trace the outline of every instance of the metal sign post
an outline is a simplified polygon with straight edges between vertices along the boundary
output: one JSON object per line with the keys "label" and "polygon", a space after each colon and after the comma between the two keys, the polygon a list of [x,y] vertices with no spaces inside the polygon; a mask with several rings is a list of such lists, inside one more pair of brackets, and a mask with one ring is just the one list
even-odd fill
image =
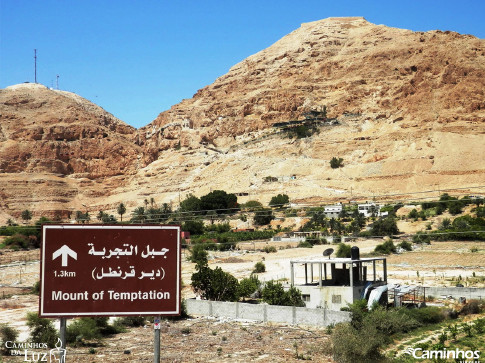
{"label": "metal sign post", "polygon": [[61,352],[62,356],[60,357],[59,358],[61,362],[65,362],[66,342],[66,335],[67,319],[65,318],[60,318],[60,334],[61,348],[62,348]]}
{"label": "metal sign post", "polygon": [[161,329],[160,316],[156,316],[154,319],[154,363],[160,363],[160,343]]}

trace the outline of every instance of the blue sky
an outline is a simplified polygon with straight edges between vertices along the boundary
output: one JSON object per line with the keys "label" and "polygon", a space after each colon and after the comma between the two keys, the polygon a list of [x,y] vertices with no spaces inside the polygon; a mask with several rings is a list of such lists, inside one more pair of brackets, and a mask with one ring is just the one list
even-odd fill
{"label": "blue sky", "polygon": [[226,73],[232,65],[269,46],[285,35],[299,27],[301,23],[337,16],[363,16],[372,23],[419,31],[450,30],[485,38],[485,0],[456,1],[380,1],[268,0],[223,1],[131,0],[0,0],[0,88],[27,81],[34,82],[34,49],[37,49],[37,81],[49,87],[56,86],[56,75],[59,75],[59,88],[76,93],[99,105],[125,122],[138,128],[149,123],[161,112],[185,98],[191,98],[197,90],[211,83],[218,77]]}

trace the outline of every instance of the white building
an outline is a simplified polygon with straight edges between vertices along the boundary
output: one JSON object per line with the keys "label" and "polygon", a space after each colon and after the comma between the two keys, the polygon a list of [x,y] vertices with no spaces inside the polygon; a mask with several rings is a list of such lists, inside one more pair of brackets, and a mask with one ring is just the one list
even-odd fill
{"label": "white building", "polygon": [[363,214],[366,218],[372,216],[374,211],[374,216],[379,217],[388,215],[388,212],[380,212],[381,206],[375,203],[365,203],[363,204],[358,204],[358,212]]}
{"label": "white building", "polygon": [[331,218],[338,218],[338,217],[342,210],[342,205],[338,204],[339,205],[335,205],[325,206],[324,209],[325,216],[330,219]]}
{"label": "white building", "polygon": [[[303,299],[307,308],[323,308],[331,310],[338,310],[357,300],[362,298],[369,299],[371,291],[376,288],[387,284],[387,267],[386,258],[334,258],[330,259],[323,257],[312,259],[302,259],[290,261],[291,273],[290,285],[295,287],[301,291]],[[382,297],[387,301],[387,294]]]}

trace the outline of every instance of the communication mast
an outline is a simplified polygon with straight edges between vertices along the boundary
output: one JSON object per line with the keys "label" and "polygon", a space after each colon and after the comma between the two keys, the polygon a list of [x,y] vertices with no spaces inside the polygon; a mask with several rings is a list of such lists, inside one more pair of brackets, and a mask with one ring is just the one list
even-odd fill
{"label": "communication mast", "polygon": [[37,83],[37,58],[36,53],[37,49],[34,49],[34,83]]}
{"label": "communication mast", "polygon": [[59,75],[56,75],[56,89],[59,90]]}

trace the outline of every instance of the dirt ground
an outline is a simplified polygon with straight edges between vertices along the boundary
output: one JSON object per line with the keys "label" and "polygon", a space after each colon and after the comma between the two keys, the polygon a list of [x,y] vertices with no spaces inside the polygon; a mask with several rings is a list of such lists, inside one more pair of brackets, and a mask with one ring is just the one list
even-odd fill
{"label": "dirt ground", "polygon": [[[231,321],[213,318],[195,318],[179,321],[166,321],[162,323],[161,338],[161,362],[297,362],[296,353],[305,355],[318,362],[332,362],[328,352],[328,337],[324,329],[308,328],[243,321]],[[150,326],[133,328],[127,332],[104,339],[101,347],[68,347],[67,362],[153,362],[154,329]],[[17,316],[23,317],[27,311],[35,310],[37,306],[37,298],[32,295],[17,297],[17,305],[7,310],[0,309],[1,320],[10,320]],[[4,357],[5,362],[23,362],[23,357]],[[20,324],[13,323],[13,327],[20,328]],[[21,335],[25,336],[26,328]]]}
{"label": "dirt ground", "polygon": [[[296,327],[263,323],[202,318],[195,318],[187,320],[167,322],[162,332],[162,361],[173,362],[246,362],[250,361],[269,362],[297,361],[297,353],[319,362],[332,362],[328,352],[328,337],[323,328]],[[428,286],[454,286],[458,280],[466,286],[484,286],[485,266],[485,246],[478,242],[434,242],[430,245],[418,246],[413,251],[387,256],[389,282],[420,284]],[[0,323],[6,323],[20,331],[19,341],[28,341],[29,330],[25,325],[25,316],[28,311],[38,311],[38,299],[37,295],[23,295],[39,278],[40,264],[38,260],[39,250],[26,252],[3,251],[2,260],[0,267],[0,299],[0,318]],[[249,276],[256,262],[263,261],[266,266],[266,272],[259,275],[260,280],[267,281],[272,279],[289,280],[290,260],[297,258],[319,258],[327,248],[337,249],[336,245],[322,245],[311,248],[288,248],[286,244],[276,243],[277,253],[267,253],[257,250],[272,243],[262,243],[246,246],[247,250],[209,252],[209,263],[212,268],[219,266],[239,279]],[[133,328],[128,332],[105,339],[103,346],[93,348],[81,347],[69,347],[69,362],[123,361],[140,362],[153,360],[153,328]],[[188,261],[184,252],[182,269],[183,295],[186,298],[195,296],[190,287],[190,278],[195,266]],[[382,239],[355,241],[362,255],[371,252]],[[6,357],[5,362],[21,361],[19,357]],[[303,276],[297,276],[297,283]]]}

